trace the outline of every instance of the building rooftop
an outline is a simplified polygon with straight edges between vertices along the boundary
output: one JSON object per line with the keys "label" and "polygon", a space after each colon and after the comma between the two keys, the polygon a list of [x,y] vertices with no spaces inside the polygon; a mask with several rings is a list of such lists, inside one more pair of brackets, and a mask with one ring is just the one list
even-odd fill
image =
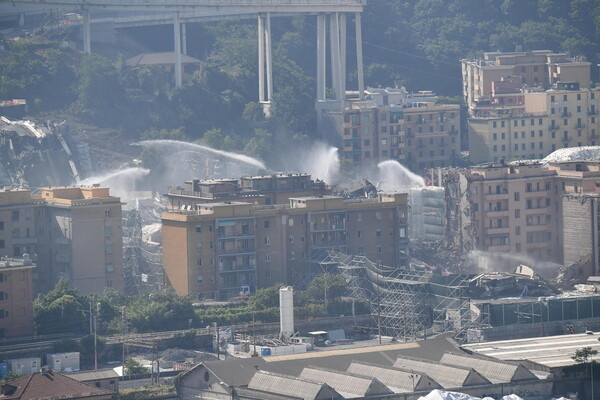
{"label": "building rooftop", "polygon": [[598,341],[598,333],[587,334],[573,334],[532,338],[468,344],[462,346],[463,349],[474,353],[503,360],[527,360],[538,363],[551,368],[562,367],[571,365],[576,362],[571,358],[577,349],[584,347],[590,347],[594,350],[600,350],[600,341]]}
{"label": "building rooftop", "polygon": [[600,146],[583,146],[581,147],[571,147],[559,149],[553,152],[543,159],[543,162],[548,163],[573,162],[582,161],[600,162]]}
{"label": "building rooftop", "polygon": [[108,379],[118,379],[119,375],[117,372],[110,368],[106,369],[102,369],[89,371],[81,371],[65,374],[64,375],[81,382],[86,381]]}
{"label": "building rooftop", "polygon": [[110,396],[114,394],[113,392],[80,382],[68,376],[49,371],[31,374],[10,382],[2,386],[2,394],[0,394],[0,399],[5,400],[13,400],[68,399],[78,399],[91,398],[99,396]]}
{"label": "building rooftop", "polygon": [[270,392],[307,400],[323,398],[341,399],[341,395],[328,385],[319,381],[304,379],[296,377],[292,377],[266,371],[257,371],[252,378],[248,386],[249,389],[259,390],[266,392]]}

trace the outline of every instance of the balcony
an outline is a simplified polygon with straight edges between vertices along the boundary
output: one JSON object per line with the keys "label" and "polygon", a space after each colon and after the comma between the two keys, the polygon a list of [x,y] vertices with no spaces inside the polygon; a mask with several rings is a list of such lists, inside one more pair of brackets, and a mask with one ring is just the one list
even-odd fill
{"label": "balcony", "polygon": [[549,128],[549,130],[554,131],[554,130],[558,130],[559,128],[559,126],[557,125],[550,125]]}
{"label": "balcony", "polygon": [[242,266],[238,266],[234,268],[229,268],[221,267],[219,268],[219,272],[224,274],[231,273],[242,273],[255,272],[256,270],[256,266],[250,265],[246,265]]}
{"label": "balcony", "polygon": [[590,116],[598,114],[598,111],[594,109],[588,111],[588,115],[590,115]]}
{"label": "balcony", "polygon": [[237,247],[239,248],[231,249],[220,249],[219,251],[219,255],[235,255],[248,254],[252,254],[256,252],[256,249],[253,247]]}
{"label": "balcony", "polygon": [[581,129],[585,128],[585,124],[582,123],[578,123],[576,126],[577,129]]}
{"label": "balcony", "polygon": [[456,129],[451,129],[447,132],[451,135],[458,135],[459,133],[460,132]]}
{"label": "balcony", "polygon": [[498,209],[494,208],[494,209],[486,211],[486,216],[490,218],[496,217],[500,217],[509,216],[510,212],[508,209]]}
{"label": "balcony", "polygon": [[501,227],[496,227],[486,228],[486,234],[489,236],[501,236],[505,237],[509,235],[510,233],[510,228],[507,226],[503,226]]}
{"label": "balcony", "polygon": [[572,113],[570,112],[562,112],[560,115],[562,116],[560,117],[567,118],[572,116]]}
{"label": "balcony", "polygon": [[219,232],[218,237],[219,239],[236,238],[250,237],[254,238],[255,234],[254,232],[245,232],[240,231],[236,232]]}
{"label": "balcony", "polygon": [[504,253],[508,253],[512,250],[511,249],[509,244],[497,244],[492,245],[488,245],[487,247],[487,250],[491,252]]}
{"label": "balcony", "polygon": [[36,244],[38,243],[38,239],[34,237],[23,237],[19,238],[13,238],[12,240],[12,244],[15,245],[25,245]]}
{"label": "balcony", "polygon": [[563,136],[562,138],[562,142],[570,142],[572,139],[572,137],[570,136]]}

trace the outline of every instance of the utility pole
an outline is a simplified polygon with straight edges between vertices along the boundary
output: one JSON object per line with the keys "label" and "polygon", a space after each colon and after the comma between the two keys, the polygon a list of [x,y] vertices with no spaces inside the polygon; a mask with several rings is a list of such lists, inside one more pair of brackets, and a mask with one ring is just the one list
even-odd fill
{"label": "utility pole", "polygon": [[253,313],[252,327],[253,331],[252,335],[253,345],[253,351],[252,355],[253,357],[257,357],[258,355],[256,351],[256,345],[255,326],[255,314]]}
{"label": "utility pole", "polygon": [[377,267],[377,316],[378,332],[379,342],[380,346],[382,344],[381,329],[381,313],[380,294],[380,290],[379,286],[380,282],[379,280],[380,266],[380,261],[378,261]]}
{"label": "utility pole", "polygon": [[93,316],[94,334],[94,369],[96,370],[98,369],[98,365],[97,346],[97,316],[95,315]]}

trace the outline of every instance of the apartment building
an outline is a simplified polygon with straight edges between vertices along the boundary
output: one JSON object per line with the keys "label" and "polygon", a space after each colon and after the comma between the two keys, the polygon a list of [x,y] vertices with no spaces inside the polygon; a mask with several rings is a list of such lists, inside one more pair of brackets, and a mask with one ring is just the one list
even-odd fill
{"label": "apartment building", "polygon": [[579,193],[563,196],[563,223],[564,227],[562,236],[564,247],[564,265],[578,264],[575,274],[576,279],[584,280],[591,275],[600,275],[600,213],[600,193],[590,192],[592,193]]}
{"label": "apartment building", "polygon": [[341,157],[354,169],[363,173],[373,168],[379,163],[386,160],[396,160],[411,170],[420,171],[428,168],[452,165],[460,155],[460,107],[456,105],[435,103],[435,96],[429,92],[411,95],[403,89],[388,89],[368,89],[366,101],[355,99],[347,101],[347,106],[344,111],[339,133],[342,145]]}
{"label": "apartment building", "polygon": [[473,60],[461,59],[463,82],[463,93],[472,117],[479,103],[483,104],[496,103],[500,108],[512,106],[509,102],[501,103],[495,93],[494,82],[500,82],[505,79],[519,80],[522,85],[529,87],[539,87],[545,89],[549,89],[558,82],[578,82],[581,88],[591,89],[590,74],[591,63],[582,58],[571,58],[565,53],[555,53],[549,50],[538,50],[529,52],[485,52],[482,58]]}
{"label": "apartment building", "polygon": [[558,83],[554,89],[541,91],[530,90],[522,92],[523,101],[520,110],[514,109],[507,113],[502,113],[498,110],[488,111],[485,117],[469,118],[469,141],[470,159],[474,162],[497,162],[503,159],[533,159],[542,158],[556,150],[567,147],[595,146],[600,143],[600,121],[598,117],[598,111],[600,107],[600,88],[581,89],[578,82]]}
{"label": "apartment building", "polygon": [[32,282],[32,274],[36,266],[28,256],[23,258],[0,257],[0,338],[13,337],[29,336],[33,335],[33,302],[34,296]]}
{"label": "apartment building", "polygon": [[36,254],[38,266],[33,273],[34,293],[42,293],[51,290],[57,281],[63,278],[70,280],[71,284],[85,294],[94,293],[101,294],[106,286],[124,293],[123,249],[121,226],[121,203],[118,197],[110,196],[108,188],[94,187],[43,188],[40,195],[32,195],[29,189],[5,189],[0,192],[0,256],[21,257],[25,254]]}
{"label": "apartment building", "polygon": [[239,201],[250,202],[256,205],[273,204],[283,204],[288,202],[290,197],[331,195],[331,190],[323,181],[311,179],[311,175],[303,173],[282,173],[262,176],[247,176],[240,179],[217,179],[185,181],[183,187],[171,188],[166,195],[168,210],[194,210],[197,204],[231,201]]}
{"label": "apartment building", "polygon": [[196,298],[224,300],[278,283],[283,283],[303,287],[317,274],[323,272],[317,262],[328,249],[354,254],[361,254],[387,265],[400,265],[407,262],[407,205],[406,194],[381,194],[375,199],[347,199],[331,196],[289,198],[288,204],[263,205],[241,202],[232,202],[199,204],[193,211],[183,210],[162,213],[163,259],[167,280],[179,295],[191,295]]}
{"label": "apartment building", "polygon": [[460,246],[465,250],[476,249],[497,253],[519,254],[540,261],[549,261],[560,263],[572,258],[570,254],[563,252],[563,222],[566,218],[563,209],[563,195],[596,191],[596,183],[600,178],[600,161],[584,159],[590,150],[584,147],[559,150],[544,160],[524,161],[484,164],[460,171],[451,171],[446,180],[446,191],[454,193],[447,207],[462,218],[457,224],[448,223],[449,241]]}
{"label": "apartment building", "polygon": [[40,226],[47,228],[39,234],[46,244],[44,255],[52,267],[54,279],[65,278],[83,294],[102,294],[105,288],[112,288],[124,294],[123,246],[122,231],[122,204],[119,197],[111,196],[108,188],[93,186],[91,187],[42,188],[40,197],[44,202],[43,215],[39,216]]}

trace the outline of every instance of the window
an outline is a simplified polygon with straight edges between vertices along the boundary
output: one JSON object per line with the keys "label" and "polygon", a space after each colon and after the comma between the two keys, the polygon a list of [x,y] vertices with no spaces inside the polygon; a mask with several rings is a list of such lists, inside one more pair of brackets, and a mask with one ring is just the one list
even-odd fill
{"label": "window", "polygon": [[0,230],[4,230],[4,221],[0,221]]}
{"label": "window", "polygon": [[516,226],[515,229],[515,233],[516,235],[520,235],[521,231],[520,233],[520,226]]}
{"label": "window", "polygon": [[380,221],[382,220],[382,216],[381,212],[377,212],[375,213],[376,219],[376,220]]}
{"label": "window", "polygon": [[264,244],[266,245],[270,245],[270,238],[269,236],[265,236],[264,240]]}
{"label": "window", "polygon": [[104,233],[106,238],[108,238],[112,237],[112,227],[110,226],[105,226],[104,229]]}
{"label": "window", "polygon": [[203,263],[202,258],[198,258],[196,263],[197,267],[202,267]]}
{"label": "window", "polygon": [[270,262],[271,260],[271,256],[270,254],[266,254],[265,257],[265,262]]}
{"label": "window", "polygon": [[520,192],[515,192],[514,195],[514,200],[516,201],[520,201]]}
{"label": "window", "polygon": [[290,244],[295,243],[295,236],[293,235],[289,235],[288,241]]}
{"label": "window", "polygon": [[357,238],[361,238],[361,232],[359,229],[357,232]]}
{"label": "window", "polygon": [[113,254],[113,245],[111,244],[107,244],[106,247],[106,254],[110,254],[109,255]]}
{"label": "window", "polygon": [[381,237],[381,230],[377,230],[376,233],[376,237]]}
{"label": "window", "polygon": [[0,301],[7,299],[7,295],[4,293],[6,292],[0,291]]}
{"label": "window", "polygon": [[292,217],[291,216],[288,220],[288,226],[294,226],[294,221]]}
{"label": "window", "polygon": [[108,272],[112,272],[114,271],[114,267],[112,263],[108,263],[107,265],[106,263],[106,271]]}
{"label": "window", "polygon": [[268,279],[272,278],[270,277],[272,276],[270,271],[266,271],[265,273],[265,277]]}
{"label": "window", "polygon": [[382,247],[381,246],[377,246],[377,253],[382,253]]}
{"label": "window", "polygon": [[291,260],[295,260],[296,259],[296,255],[294,251],[292,251],[291,250],[290,255],[289,259]]}
{"label": "window", "polygon": [[196,233],[201,233],[202,231],[201,225],[196,225],[195,230]]}
{"label": "window", "polygon": [[202,242],[200,241],[196,243],[196,249],[198,250],[202,250]]}
{"label": "window", "polygon": [[111,215],[111,214],[110,210],[105,210],[104,215],[105,213],[105,218],[109,218]]}
{"label": "window", "polygon": [[19,221],[19,211],[12,211],[11,218],[13,222]]}

